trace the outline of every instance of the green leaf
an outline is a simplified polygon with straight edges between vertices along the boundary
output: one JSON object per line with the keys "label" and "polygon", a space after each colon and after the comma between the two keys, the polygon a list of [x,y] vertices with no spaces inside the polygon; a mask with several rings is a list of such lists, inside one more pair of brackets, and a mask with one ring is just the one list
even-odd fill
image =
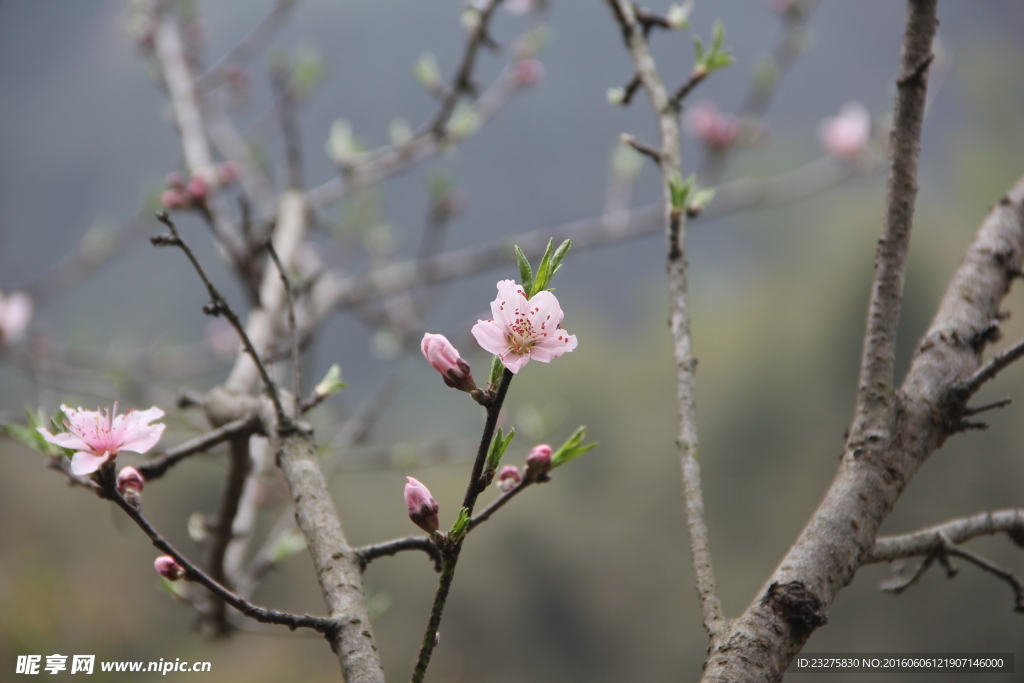
{"label": "green leaf", "polygon": [[703,210],[714,197],[716,192],[716,188],[709,188],[705,189],[698,189],[692,193],[692,198],[688,205],[688,208]]}
{"label": "green leaf", "polygon": [[492,387],[497,388],[502,378],[504,367],[499,356],[493,356],[491,366],[489,378],[489,385]]}
{"label": "green leaf", "polygon": [[487,458],[486,469],[492,471],[496,470],[505,451],[515,435],[515,430],[513,427],[507,435],[503,435],[502,428],[499,427],[493,441]]}
{"label": "green leaf", "polygon": [[689,196],[693,188],[695,181],[695,175],[691,174],[684,183],[677,174],[669,180],[669,186],[671,198],[672,208],[681,211],[686,208]]}
{"label": "green leaf", "polygon": [[[74,451],[70,449],[65,449],[48,441],[37,429],[47,425],[47,418],[42,412],[26,406],[27,425],[12,423],[3,425],[4,430],[13,438],[34,451],[46,456],[63,455],[71,455]],[[62,411],[58,410],[57,414],[50,421],[48,432],[54,434],[64,431],[63,420],[64,416]]]}
{"label": "green leaf", "polygon": [[333,364],[329,369],[323,378],[316,386],[314,391],[318,397],[326,397],[337,393],[347,387],[346,383],[341,380],[341,370],[339,364]]}
{"label": "green leaf", "polygon": [[569,438],[552,456],[551,463],[551,468],[553,469],[577,458],[597,446],[596,442],[588,444],[583,444],[582,442],[586,432],[585,426],[580,426]]}
{"label": "green leaf", "polygon": [[533,272],[528,260],[525,255],[517,244],[514,248],[520,273],[520,281],[525,291],[530,294],[533,284]]}
{"label": "green leaf", "polygon": [[553,238],[550,238],[537,269],[536,277],[534,281],[533,286],[530,290],[526,290],[527,298],[531,298],[537,293],[546,289],[551,275],[550,269],[551,267],[551,258],[553,246]]}
{"label": "green leaf", "polygon": [[703,65],[704,59],[704,49],[703,42],[699,35],[693,34],[696,66]]}
{"label": "green leaf", "polygon": [[454,542],[456,542],[462,538],[467,531],[470,520],[469,510],[464,507],[460,509],[458,516],[449,533],[449,538]]}
{"label": "green leaf", "polygon": [[422,85],[428,89],[434,89],[440,86],[440,69],[436,57],[430,52],[424,52],[420,57],[414,68],[414,73],[416,78]]}

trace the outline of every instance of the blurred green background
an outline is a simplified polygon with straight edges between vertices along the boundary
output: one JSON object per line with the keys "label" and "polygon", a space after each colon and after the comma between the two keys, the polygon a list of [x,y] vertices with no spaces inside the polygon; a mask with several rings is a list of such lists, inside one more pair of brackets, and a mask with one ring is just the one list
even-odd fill
{"label": "blurred green background", "polygon": [[[689,562],[674,441],[675,413],[661,237],[653,236],[614,247],[571,253],[554,285],[579,349],[549,365],[529,364],[512,385],[506,419],[519,433],[506,458],[518,464],[535,442],[561,442],[581,423],[601,446],[521,497],[473,535],[464,552],[429,680],[450,682],[697,680],[705,648]],[[875,174],[800,203],[693,223],[689,236],[694,340],[699,365],[698,408],[706,505],[720,589],[730,616],[745,608],[812,512],[834,473],[853,402],[867,295],[884,194],[884,174]],[[121,29],[123,2],[0,2],[0,287],[6,292],[45,273],[91,229],[126,222],[181,159],[164,98]],[[40,457],[5,438],[0,449],[0,679],[12,678],[17,654],[96,654],[99,659],[212,661],[212,681],[339,680],[337,662],[321,639],[279,630],[212,643],[191,630],[192,613],[159,591],[148,543],[123,516],[45,468]],[[450,228],[451,247],[600,213],[610,149],[623,130],[656,140],[646,99],[625,110],[607,105],[604,91],[630,79],[630,64],[605,6],[564,1],[553,3],[545,79],[454,152],[385,183],[376,202],[402,253],[410,253],[425,220],[427,170],[444,168],[469,200],[465,212]],[[988,207],[1024,172],[1020,96],[1024,86],[1024,4],[1010,0],[983,3],[940,3],[940,36],[950,67],[925,124],[918,204],[901,326],[900,371]],[[422,443],[479,438],[480,409],[446,389],[417,353],[393,363],[372,354],[373,331],[344,313],[330,324],[309,354],[310,380],[338,361],[351,388],[314,414],[320,444],[328,444],[342,416],[372,395],[388,372],[401,377],[402,391],[374,429],[366,448],[384,449],[384,457],[355,454],[331,487],[351,543],[363,544],[412,533],[401,498],[406,473],[423,480],[453,519],[469,465],[389,466],[388,452],[419,453]],[[322,146],[333,119],[343,117],[372,145],[385,143],[392,116],[421,122],[434,108],[410,67],[424,50],[433,50],[447,75],[462,45],[456,2],[303,2],[276,43],[289,51],[304,45],[322,54],[326,78],[300,117],[308,179],[315,185],[332,175]],[[25,403],[102,405],[131,399],[131,378],[113,376],[109,359],[127,351],[201,340],[205,297],[181,255],[152,249],[146,240],[158,227],[146,222],[109,269],[39,308],[34,331],[81,354],[98,348],[97,372],[124,392],[84,374],[36,389],[12,356],[0,356],[0,411],[17,418]],[[816,158],[816,122],[857,98],[879,115],[890,107],[902,25],[902,2],[823,2],[813,18],[809,49],[780,87],[763,142],[738,154],[725,177],[771,176]],[[864,568],[830,609],[830,623],[814,634],[805,652],[1016,652],[1018,672],[1024,668],[1024,617],[1013,612],[1008,586],[966,564],[952,582],[935,570],[898,598],[878,591],[887,567]],[[1023,505],[1022,405],[988,415],[992,429],[951,438],[914,480],[882,531],[895,534],[977,511]],[[411,669],[437,580],[421,553],[376,561],[364,575],[387,673],[401,681]],[[692,21],[701,36],[721,17],[738,65],[714,75],[696,94],[728,110],[738,107],[755,64],[778,38],[778,19],[762,2],[698,2]],[[195,555],[184,526],[192,511],[213,512],[224,469],[223,453],[194,459],[145,491],[145,511],[160,530]],[[494,281],[516,275],[511,267],[455,283],[428,322],[429,329],[460,341],[494,295]],[[205,21],[205,52],[212,62],[246,33],[271,2],[197,2]],[[323,610],[310,562],[300,555],[270,576],[254,600],[294,612]],[[179,388],[205,389],[223,380],[224,365],[175,377],[145,396],[170,412],[164,448],[197,433],[171,406]],[[681,81],[692,62],[688,36],[656,36],[661,68]],[[266,58],[261,55],[250,67],[252,103],[238,112],[243,123],[257,120],[267,105]],[[970,544],[1002,566],[1024,571],[1022,551],[1000,536]],[[1013,368],[988,387],[978,401],[1022,392],[1021,368]],[[1007,298],[1006,340],[1024,335],[1019,289]],[[659,199],[658,177],[646,167],[636,190],[637,204]],[[523,18],[499,14],[494,34],[505,41],[523,28]],[[201,224],[185,218],[181,226],[214,264]],[[488,358],[456,341],[482,377]],[[484,55],[482,81],[497,73],[503,59]],[[688,140],[683,164],[693,168],[702,153]],[[329,263],[346,262],[347,254],[332,246],[323,253]],[[977,675],[977,681],[1020,680],[1011,676]],[[968,676],[929,676],[929,680],[975,680]],[[834,674],[814,680],[863,680]]]}

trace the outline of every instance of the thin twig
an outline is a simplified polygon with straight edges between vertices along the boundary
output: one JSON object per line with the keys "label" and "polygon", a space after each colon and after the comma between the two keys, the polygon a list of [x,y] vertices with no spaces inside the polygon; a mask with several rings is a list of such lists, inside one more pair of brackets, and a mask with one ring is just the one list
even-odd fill
{"label": "thin twig", "polygon": [[680,137],[678,108],[669,96],[634,13],[633,5],[625,0],[606,0],[620,27],[627,50],[649,96],[657,119],[661,140],[659,159],[663,188],[663,225],[665,229],[668,254],[667,268],[671,303],[670,324],[673,340],[676,374],[678,423],[677,443],[682,475],[688,531],[704,628],[713,641],[721,627],[724,619],[721,600],[716,584],[704,511],[697,438],[695,395],[696,360],[693,356],[687,290],[687,260],[685,254],[685,218],[681,208],[674,208],[670,184],[681,178]]}
{"label": "thin twig", "polygon": [[977,392],[983,384],[993,379],[1001,371],[1024,356],[1024,339],[1009,348],[999,353],[964,382],[961,390],[966,399]]}
{"label": "thin twig", "polygon": [[[465,535],[448,548],[442,548],[442,570],[430,617],[412,676],[412,683],[422,683],[436,642],[437,633],[454,576],[456,565],[465,539]],[[482,490],[481,477],[497,424],[497,420],[511,381],[514,376],[506,367],[492,401],[487,407],[487,418],[462,506],[471,516],[478,496]]]}
{"label": "thin twig", "polygon": [[246,63],[262,50],[272,37],[278,31],[285,25],[287,17],[296,4],[296,0],[276,0],[271,12],[267,15],[225,55],[196,78],[196,84],[201,90],[216,84],[221,78],[224,68],[229,65]]}
{"label": "thin twig", "polygon": [[157,219],[170,229],[171,235],[154,236],[151,240],[155,246],[177,246],[183,250],[204,284],[211,298],[211,303],[204,307],[204,312],[215,316],[223,314],[227,318],[238,334],[246,350],[256,367],[275,408],[280,425],[287,425],[289,421],[281,403],[276,385],[270,376],[239,318],[212,282],[188,245],[181,237],[166,211],[157,214]]}
{"label": "thin twig", "polygon": [[354,550],[360,561],[361,568],[365,570],[366,566],[375,559],[386,556],[393,556],[399,552],[407,550],[419,550],[427,553],[434,562],[435,571],[442,571],[442,553],[436,544],[428,536],[412,536],[361,547]]}
{"label": "thin twig", "polygon": [[242,434],[254,433],[259,427],[259,421],[256,415],[231,421],[203,435],[190,440],[136,467],[146,481],[154,480],[164,475],[168,469],[183,459],[195,454],[204,452],[221,443]]}
{"label": "thin twig", "polygon": [[324,634],[330,639],[337,627],[336,621],[330,619],[308,615],[297,615],[255,605],[241,598],[209,576],[161,536],[139,510],[126,501],[117,490],[111,473],[101,484],[104,496],[120,507],[150,539],[154,546],[171,557],[185,569],[185,579],[199,583],[225,602],[243,614],[264,623],[273,623],[287,626],[291,629],[300,628],[310,628]]}
{"label": "thin twig", "polygon": [[947,538],[952,544],[960,544],[980,536],[1006,533],[1019,545],[1024,547],[1024,509],[1014,508],[980,513],[969,517],[955,519],[908,534],[881,537],[876,540],[874,548],[863,561],[864,564],[887,562],[912,557],[926,555],[934,549],[936,540],[941,536]]}
{"label": "thin twig", "polygon": [[293,417],[297,420],[302,409],[298,400],[301,382],[299,343],[295,317],[293,292],[290,279],[274,247],[272,240],[266,240],[266,247],[271,258],[278,270],[285,291],[288,328],[291,346],[291,353],[293,366],[292,381],[292,391],[294,411]]}
{"label": "thin twig", "polygon": [[927,74],[920,66],[930,60],[932,43],[937,25],[935,0],[912,0],[908,4],[908,13],[890,144],[890,169],[883,231],[876,254],[875,275],[871,293],[858,388],[857,406],[850,434],[850,443],[864,442],[868,439],[884,438],[889,428],[894,390],[894,370],[897,330],[903,294],[907,256],[917,192],[917,174],[922,124],[927,91]]}

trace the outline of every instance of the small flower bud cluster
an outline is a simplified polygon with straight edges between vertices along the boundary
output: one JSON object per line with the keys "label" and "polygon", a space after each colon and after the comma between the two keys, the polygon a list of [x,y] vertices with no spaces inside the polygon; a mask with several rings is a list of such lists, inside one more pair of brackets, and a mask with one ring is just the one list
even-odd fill
{"label": "small flower bud cluster", "polygon": [[522,482],[522,475],[518,467],[511,465],[506,465],[502,467],[497,476],[497,485],[503,492],[507,492]]}
{"label": "small flower bud cluster", "polygon": [[238,164],[229,160],[214,169],[205,169],[193,173],[187,182],[182,174],[178,172],[169,173],[165,179],[166,189],[160,194],[160,202],[166,209],[186,209],[205,205],[211,191],[214,187],[234,184],[238,182],[240,173]]}

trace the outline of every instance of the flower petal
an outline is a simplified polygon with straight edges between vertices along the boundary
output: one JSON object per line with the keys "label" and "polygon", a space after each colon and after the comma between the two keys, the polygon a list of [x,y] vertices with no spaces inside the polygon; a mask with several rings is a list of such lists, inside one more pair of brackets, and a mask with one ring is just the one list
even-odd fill
{"label": "flower petal", "polygon": [[55,435],[51,434],[44,428],[37,428],[37,431],[43,436],[45,440],[60,447],[83,451],[92,449],[91,445],[77,435],[70,432],[61,432]]}
{"label": "flower petal", "polygon": [[504,353],[508,352],[509,346],[506,328],[492,320],[485,321],[480,319],[477,324],[473,326],[471,332],[481,347],[492,354],[500,356]]}
{"label": "flower petal", "polygon": [[72,457],[70,467],[72,474],[79,476],[83,476],[91,474],[97,471],[111,456],[106,453],[98,456],[87,452],[78,452]]}

